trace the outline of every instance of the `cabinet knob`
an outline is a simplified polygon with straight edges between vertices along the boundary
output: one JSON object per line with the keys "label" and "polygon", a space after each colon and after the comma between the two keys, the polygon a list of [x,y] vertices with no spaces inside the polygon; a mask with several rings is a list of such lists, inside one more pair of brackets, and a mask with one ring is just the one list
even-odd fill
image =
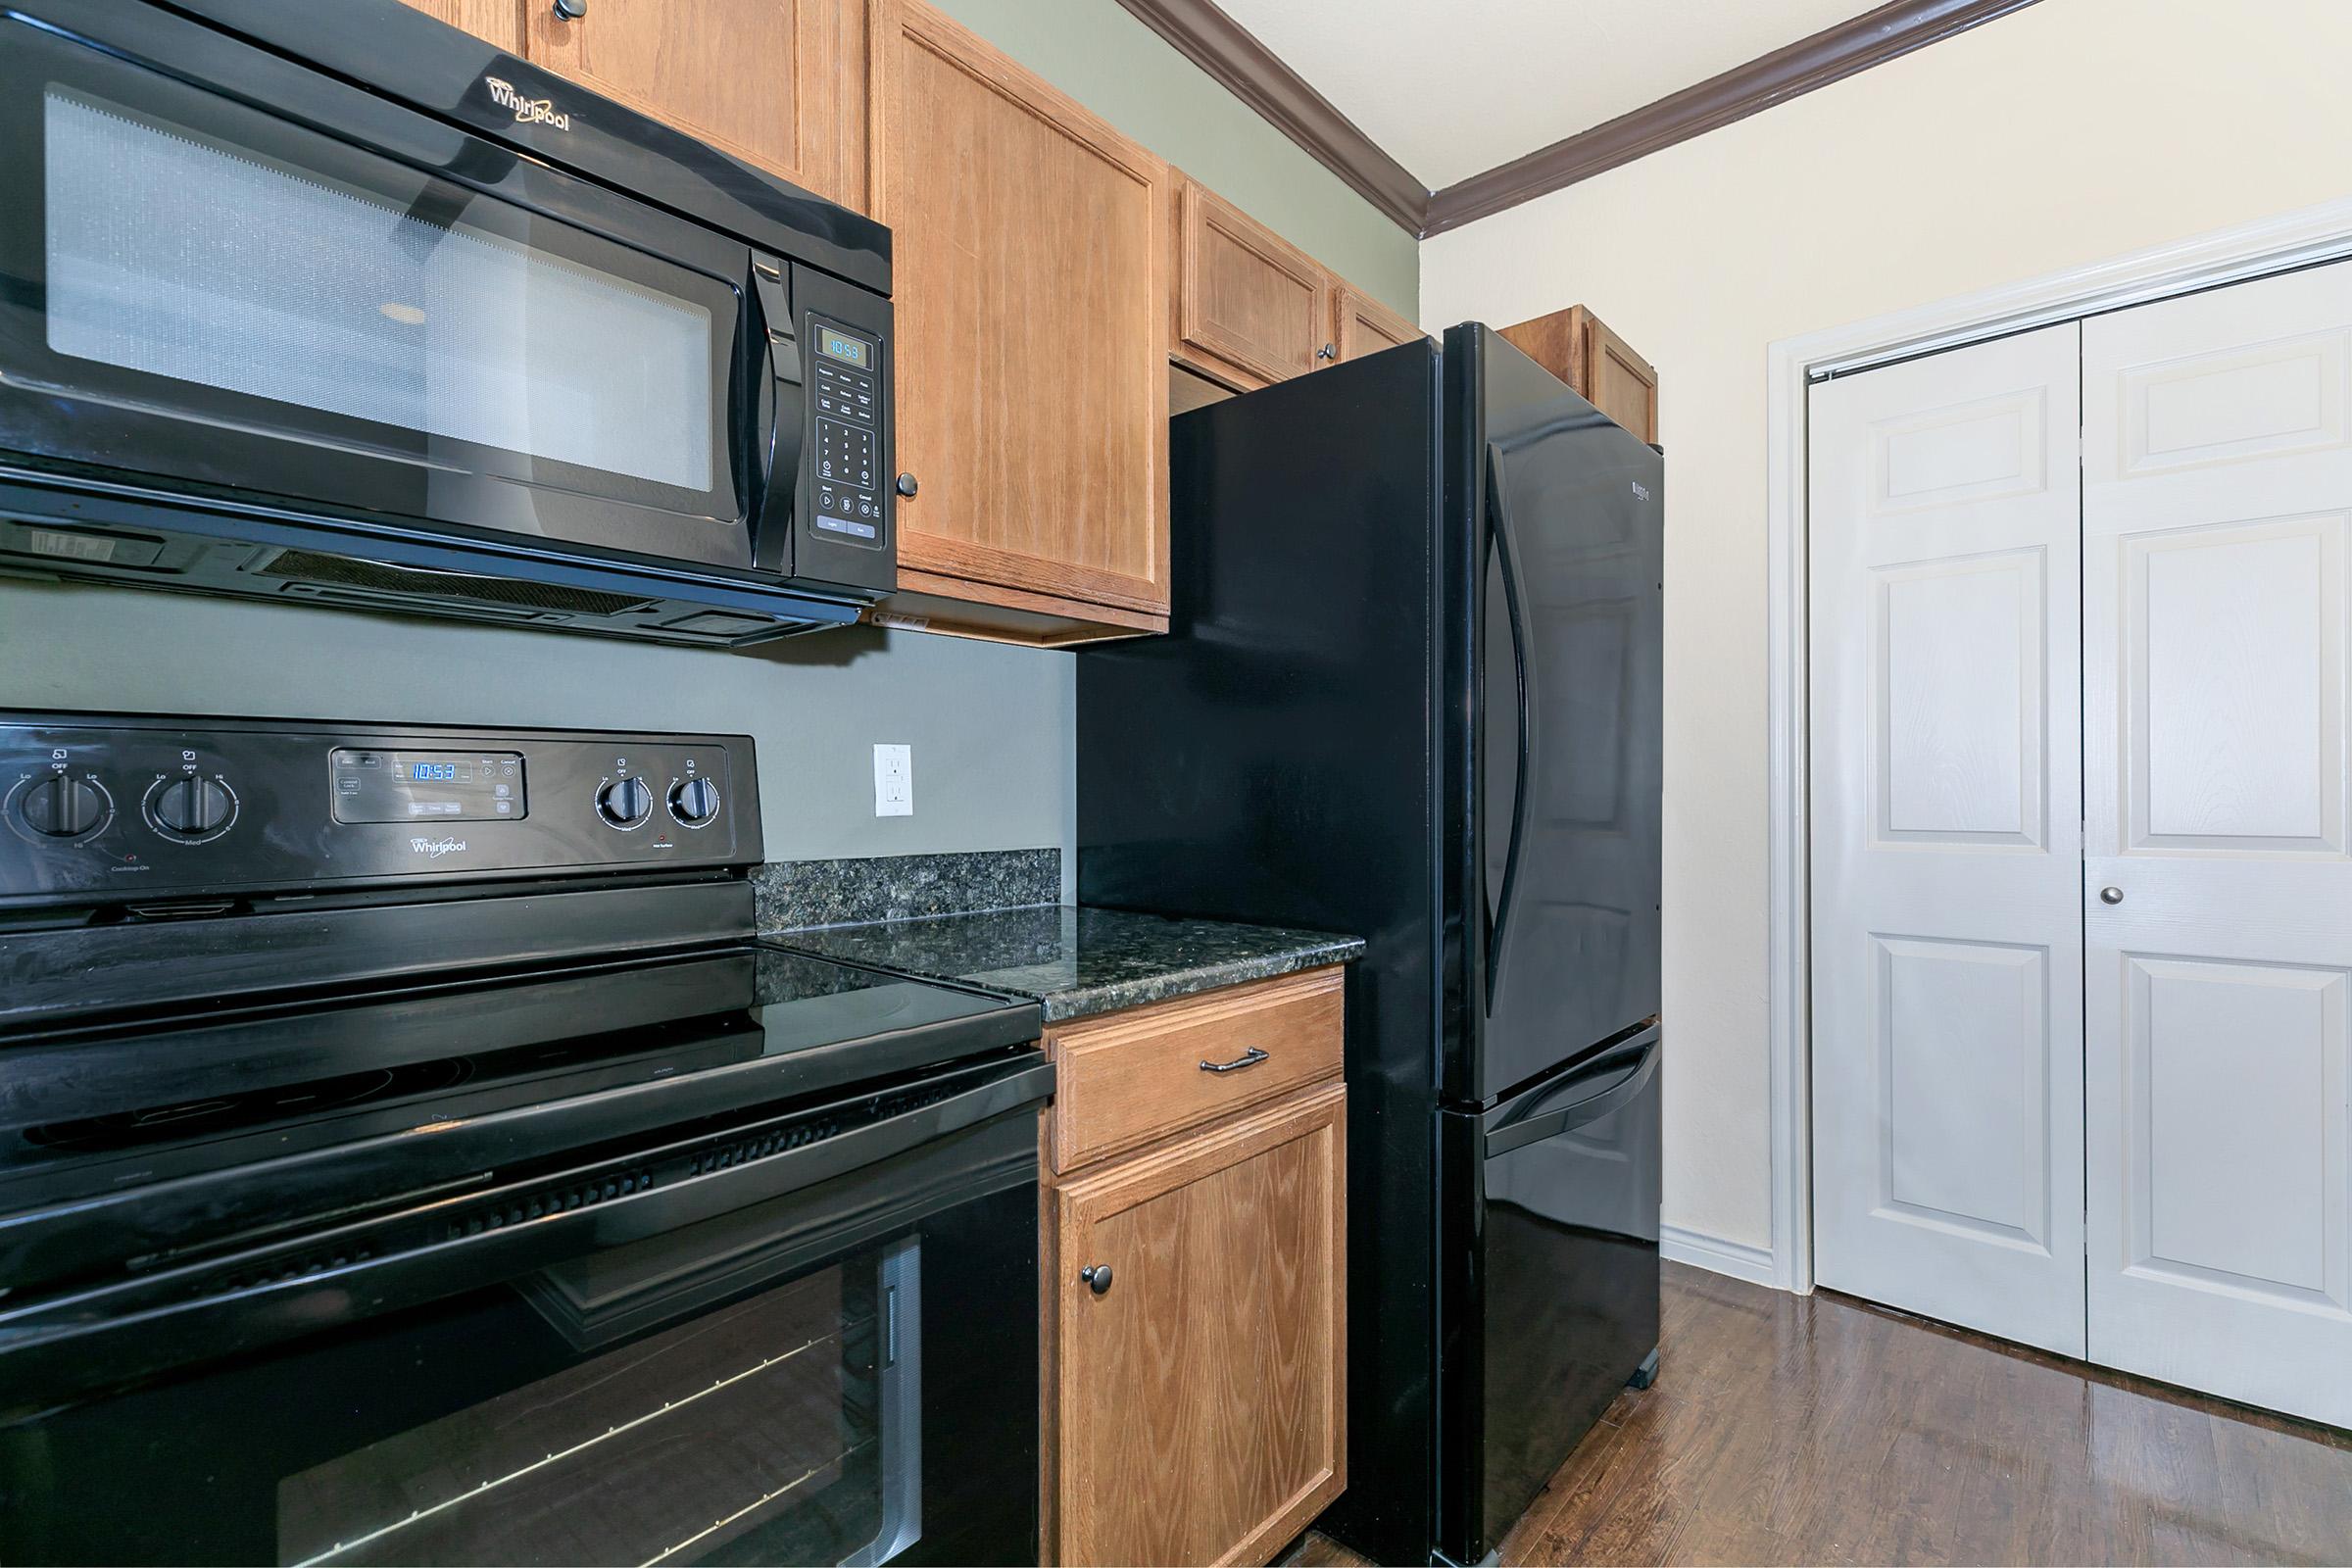
{"label": "cabinet knob", "polygon": [[1315,353],[1315,359],[1322,361],[1334,361],[1337,357],[1336,344],[1326,343],[1318,348]]}
{"label": "cabinet knob", "polygon": [[587,7],[586,0],[554,0],[553,9],[559,19],[566,21],[575,21],[584,17]]}
{"label": "cabinet knob", "polygon": [[1112,1285],[1112,1267],[1106,1264],[1085,1266],[1080,1273],[1081,1280],[1089,1286],[1096,1296],[1105,1295]]}
{"label": "cabinet knob", "polygon": [[2120,887],[2108,886],[2101,889],[2099,896],[2103,903],[2112,906],[2121,904],[2124,900],[2124,892]]}
{"label": "cabinet knob", "polygon": [[895,486],[898,495],[906,498],[912,498],[916,495],[918,486],[915,476],[909,471],[901,473],[896,477]]}

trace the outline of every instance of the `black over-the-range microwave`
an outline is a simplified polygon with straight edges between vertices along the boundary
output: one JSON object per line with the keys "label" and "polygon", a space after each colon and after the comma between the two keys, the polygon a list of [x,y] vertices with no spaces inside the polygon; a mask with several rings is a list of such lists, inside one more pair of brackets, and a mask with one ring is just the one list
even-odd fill
{"label": "black over-the-range microwave", "polygon": [[895,585],[890,235],[885,228],[391,0],[0,0],[0,573],[82,579],[704,643],[736,644],[848,621]]}

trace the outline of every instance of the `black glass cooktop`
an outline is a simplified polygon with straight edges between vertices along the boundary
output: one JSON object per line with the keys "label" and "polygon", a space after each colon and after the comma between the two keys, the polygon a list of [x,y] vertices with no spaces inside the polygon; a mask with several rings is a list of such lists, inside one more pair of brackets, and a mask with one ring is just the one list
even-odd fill
{"label": "black glass cooktop", "polygon": [[913,980],[748,943],[647,960],[578,964],[463,982],[415,982],[305,1003],[148,1019],[139,1026],[61,1030],[0,1038],[0,1277],[18,1282],[140,1261],[443,1192],[455,1194],[591,1149],[747,1115],[854,1085],[882,1087],[952,1061],[1034,1044],[1040,1031],[1036,1004],[973,989]]}

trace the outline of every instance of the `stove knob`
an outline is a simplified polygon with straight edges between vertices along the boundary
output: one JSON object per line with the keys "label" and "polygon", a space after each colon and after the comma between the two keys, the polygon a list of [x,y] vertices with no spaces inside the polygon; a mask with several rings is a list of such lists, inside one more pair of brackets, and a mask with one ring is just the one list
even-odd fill
{"label": "stove knob", "polygon": [[36,834],[60,840],[73,840],[88,835],[104,822],[113,803],[105,790],[93,779],[54,775],[28,787],[18,806],[24,825]]}
{"label": "stove knob", "polygon": [[608,782],[599,789],[595,800],[598,813],[608,824],[619,829],[630,829],[643,824],[650,814],[654,804],[651,788],[640,778],[628,777]]}
{"label": "stove knob", "polygon": [[698,776],[685,779],[673,785],[668,794],[669,810],[678,821],[690,828],[708,824],[717,813],[721,800],[717,788],[707,778]]}
{"label": "stove knob", "polygon": [[151,825],[168,837],[188,841],[205,839],[221,830],[229,821],[235,801],[227,789],[217,781],[187,775],[168,784],[157,792],[150,807]]}

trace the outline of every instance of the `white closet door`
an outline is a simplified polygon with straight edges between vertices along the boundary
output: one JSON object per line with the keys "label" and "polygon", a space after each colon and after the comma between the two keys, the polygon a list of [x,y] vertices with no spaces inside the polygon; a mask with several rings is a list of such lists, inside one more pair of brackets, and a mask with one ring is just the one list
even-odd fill
{"label": "white closet door", "polygon": [[2083,1352],[2082,1149],[2078,326],[2071,323],[1823,383],[1809,397],[1814,1193],[1817,1277],[1824,1285],[2067,1354]]}
{"label": "white closet door", "polygon": [[2352,860],[2347,854],[2347,513],[2352,510],[2352,268],[2333,266],[2132,309],[2083,322],[2089,1354],[2106,1364],[2338,1424],[2352,1424],[2352,1105],[2347,1093],[2347,976],[2352,974]]}

